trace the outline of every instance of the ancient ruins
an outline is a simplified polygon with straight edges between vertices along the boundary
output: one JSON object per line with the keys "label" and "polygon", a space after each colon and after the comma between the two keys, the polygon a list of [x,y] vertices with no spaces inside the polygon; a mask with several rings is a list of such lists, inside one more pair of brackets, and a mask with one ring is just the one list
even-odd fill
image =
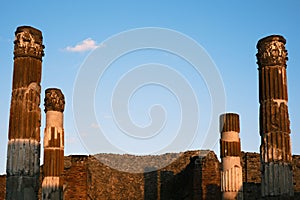
{"label": "ancient ruins", "polygon": [[65,103],[64,96],[61,90],[54,88],[50,88],[45,90],[45,99],[46,125],[44,133],[44,163],[43,172],[44,178],[42,184],[42,199],[46,200],[50,199],[63,200],[63,180],[61,176],[64,169],[64,139],[63,118],[63,114]]}
{"label": "ancient ruins", "polygon": [[42,41],[42,33],[38,30],[31,27],[24,26],[22,27],[18,27],[15,33],[14,50],[14,65],[12,91],[10,113],[8,139],[7,164],[6,199],[10,200],[21,199],[37,199],[39,187],[40,163],[40,132],[41,120],[40,99],[41,87],[40,87],[42,67],[42,58],[44,54],[44,47]]}
{"label": "ancient ruins", "polygon": [[260,114],[260,125],[261,145],[260,150],[262,166],[262,197],[287,196],[293,196],[293,190],[292,169],[291,165],[292,161],[290,135],[290,126],[287,101],[288,101],[286,70],[287,52],[285,48],[286,41],[282,36],[274,35],[262,39],[258,42],[257,47],[258,51],[257,56],[257,63],[259,66],[259,92]]}
{"label": "ancient ruins", "polygon": [[227,113],[220,116],[220,130],[221,134],[220,147],[221,151],[220,154],[222,166],[221,173],[221,187],[222,195],[223,199],[236,199],[240,200],[243,199],[243,186],[242,177],[241,154],[241,147],[239,135],[240,130],[239,119],[239,115],[234,113]]}
{"label": "ancient ruins", "polygon": [[[44,54],[44,48],[41,31],[29,26],[21,26],[15,31],[14,52],[14,65],[12,91],[9,122],[7,154],[7,174],[0,176],[0,199],[15,200],[85,199],[94,200],[151,200],[158,199],[163,200],[180,199],[222,199],[227,200],[240,199],[300,199],[300,156],[291,154],[290,127],[289,122],[286,68],[287,54],[285,47],[286,40],[282,36],[274,35],[263,38],[257,44],[257,60],[259,75],[260,130],[261,142],[260,153],[241,152],[240,129],[240,122],[239,115],[235,113],[227,113],[220,115],[220,163],[214,151],[202,150],[156,155],[143,156],[108,154],[64,156],[64,136],[63,115],[65,104],[64,96],[61,90],[56,88],[50,88],[45,91],[45,104],[46,121],[44,133],[44,164],[40,167],[40,137],[41,115],[40,105],[42,61]],[[154,171],[145,170],[144,173],[130,173],[119,171],[103,164],[99,161],[98,157],[110,159],[114,164],[132,167],[141,170],[148,168],[155,169]],[[174,157],[179,158],[167,166],[161,169],[154,164],[163,160],[172,161]],[[153,166],[144,166],[144,163],[153,163]]]}

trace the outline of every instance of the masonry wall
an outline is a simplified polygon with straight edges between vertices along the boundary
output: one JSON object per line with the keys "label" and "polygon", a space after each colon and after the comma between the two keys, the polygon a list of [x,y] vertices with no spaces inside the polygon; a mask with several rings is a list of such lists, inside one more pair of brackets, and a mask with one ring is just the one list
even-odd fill
{"label": "masonry wall", "polygon": [[293,174],[294,189],[294,193],[295,199],[300,199],[300,155],[295,155],[291,158],[293,158],[292,162]]}
{"label": "masonry wall", "polygon": [[[173,163],[161,169],[145,173],[132,173],[122,172],[107,166],[98,161],[95,156],[74,155],[65,157],[64,164],[65,167],[63,172],[65,200],[80,199],[96,200],[99,199],[113,199],[132,200],[139,199],[152,200],[157,199],[164,200],[189,199],[187,200],[202,199],[221,199],[220,182],[220,163],[213,151],[189,151],[184,153]],[[260,199],[260,184],[261,180],[260,175],[260,157],[259,153],[242,152],[243,181],[244,199]],[[107,154],[99,154],[98,156],[111,160],[115,164],[123,167],[130,166],[136,166],[135,170],[140,170],[149,171],[149,169],[157,169],[156,163],[159,159],[168,160],[172,160],[179,155],[170,153],[158,156],[140,156]],[[294,155],[292,164],[294,177],[294,183],[295,199],[300,199],[300,155]],[[5,174],[0,177],[0,200],[5,199]],[[142,160],[152,163],[150,166],[142,166]]]}
{"label": "masonry wall", "polygon": [[260,154],[258,153],[242,152],[242,160],[241,158],[243,173],[243,193],[244,199],[249,200],[261,199],[261,181],[260,160]]}
{"label": "masonry wall", "polygon": [[201,195],[202,199],[213,199],[218,200],[216,199],[221,199],[221,171],[220,173],[221,167],[220,163],[218,160],[216,156],[213,152],[208,152],[207,156],[203,157],[200,159],[201,165],[200,170],[201,168]]}
{"label": "masonry wall", "polygon": [[4,200],[5,199],[6,185],[6,176],[4,175],[0,175],[0,200]]}
{"label": "masonry wall", "polygon": [[108,199],[106,200],[115,199],[131,199],[143,199],[143,187],[144,183],[143,180],[143,176],[139,174],[122,173],[105,165],[100,162],[94,157],[90,156],[87,163],[88,167],[87,169],[88,171],[88,182],[87,193],[89,194],[88,199]]}
{"label": "masonry wall", "polygon": [[88,173],[87,165],[89,156],[79,155],[81,156],[71,156],[65,157],[64,164],[64,170],[62,174],[63,179],[64,183],[63,187],[64,193],[64,197],[66,200],[79,199],[88,199],[88,192],[87,194],[88,188],[88,183],[87,179]]}
{"label": "masonry wall", "polygon": [[[207,151],[191,151],[181,154],[181,155],[173,153],[156,156],[139,156],[125,155],[103,154],[97,155],[97,159],[106,158],[115,166],[122,168],[126,171],[129,167],[139,173],[134,173],[122,172],[104,165],[93,156],[89,157],[88,164],[88,193],[89,199],[127,199],[138,200],[143,199],[148,200],[159,199],[163,200],[178,199],[196,199],[197,195],[201,194],[201,181],[197,181],[194,179],[195,175],[200,180],[201,178],[195,169],[195,161],[202,155],[206,155]],[[170,161],[171,164],[160,169],[158,165],[162,160],[166,161]],[[216,159],[215,153],[211,152],[213,158]],[[208,159],[207,160],[203,160],[204,166]]]}
{"label": "masonry wall", "polygon": [[[242,157],[243,177],[244,199],[250,200],[259,199],[261,198],[261,187],[260,166],[261,168],[260,161],[260,154],[258,153],[242,152]],[[300,199],[300,155],[295,155],[294,154],[292,163],[293,175],[294,195],[294,199]]]}
{"label": "masonry wall", "polygon": [[[208,198],[219,199],[220,195],[220,173],[219,169],[220,165],[214,152],[210,151],[189,151],[181,154],[171,153],[158,156],[137,156],[129,155],[101,154],[94,156],[71,156],[65,157],[64,183],[65,199],[88,199],[93,200],[100,199],[111,200],[109,199],[136,200],[144,199],[147,200],[159,199],[163,200],[178,199],[199,199]],[[124,170],[130,167],[140,173],[130,173],[117,170],[107,166],[97,160],[102,158],[108,160],[117,167],[125,167]],[[160,169],[157,165],[161,163],[162,160],[166,161],[170,161],[171,164]]]}

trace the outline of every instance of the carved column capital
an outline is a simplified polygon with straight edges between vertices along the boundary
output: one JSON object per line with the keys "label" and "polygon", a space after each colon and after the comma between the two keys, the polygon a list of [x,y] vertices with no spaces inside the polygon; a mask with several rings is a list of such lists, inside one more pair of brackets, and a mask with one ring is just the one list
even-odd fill
{"label": "carved column capital", "polygon": [[50,111],[56,111],[63,112],[64,110],[65,103],[65,99],[63,94],[60,89],[54,88],[48,88],[50,89],[46,89],[45,94],[44,104],[45,108],[45,112]]}
{"label": "carved column capital", "polygon": [[41,60],[44,55],[44,51],[43,49],[45,48],[42,42],[43,39],[41,31],[32,27],[28,26],[20,26],[22,27],[18,27],[15,33],[14,48],[14,58],[19,57],[27,57],[27,56],[36,58]]}
{"label": "carved column capital", "polygon": [[259,40],[257,44],[258,53],[256,54],[257,60],[257,64],[258,64],[260,68],[265,66],[284,65],[286,68],[286,62],[288,59],[287,55],[288,55],[287,51],[285,48],[286,41],[284,37],[279,35],[273,35],[266,37]]}

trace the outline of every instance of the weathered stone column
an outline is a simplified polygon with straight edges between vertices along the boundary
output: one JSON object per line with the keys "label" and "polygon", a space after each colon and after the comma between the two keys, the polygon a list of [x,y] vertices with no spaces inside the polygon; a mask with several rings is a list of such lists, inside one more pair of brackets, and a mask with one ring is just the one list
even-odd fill
{"label": "weathered stone column", "polygon": [[221,183],[222,199],[227,200],[232,200],[236,199],[240,200],[243,199],[243,191],[242,172],[241,159],[240,161],[241,153],[241,148],[239,134],[240,130],[239,121],[239,115],[234,113],[227,113],[220,116],[220,133],[221,131],[220,148],[221,152],[220,153],[222,166],[221,175]]}
{"label": "weathered stone column", "polygon": [[58,89],[54,88],[50,88],[45,91],[45,103],[46,121],[46,125],[44,133],[44,164],[43,171],[44,177],[42,185],[42,200],[63,200],[63,181],[61,175],[64,169],[64,139],[63,118],[63,114],[65,103],[64,94]]}
{"label": "weathered stone column", "polygon": [[37,199],[38,197],[40,166],[40,129],[41,113],[39,105],[40,105],[40,88],[43,52],[44,47],[42,43],[42,32],[36,29],[28,26],[22,26],[17,28],[15,33],[14,50],[14,65],[12,91],[10,111],[7,156],[7,167],[6,171],[7,175],[6,184],[6,199],[9,200]]}
{"label": "weathered stone column", "polygon": [[272,35],[259,40],[257,46],[258,51],[257,55],[257,63],[259,66],[259,92],[260,114],[260,127],[261,143],[260,150],[262,169],[262,197],[279,197],[285,199],[293,195],[293,191],[292,168],[291,164],[292,158],[291,154],[290,133],[290,124],[287,104],[288,100],[287,85],[286,70],[287,52],[285,48],[286,41],[282,36],[276,35]]}

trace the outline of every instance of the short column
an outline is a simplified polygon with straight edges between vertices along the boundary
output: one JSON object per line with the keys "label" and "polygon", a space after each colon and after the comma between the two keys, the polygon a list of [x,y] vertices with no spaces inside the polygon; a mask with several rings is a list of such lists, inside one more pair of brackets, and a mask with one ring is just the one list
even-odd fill
{"label": "short column", "polygon": [[220,133],[221,131],[220,148],[221,152],[220,153],[222,165],[221,176],[221,185],[222,199],[227,200],[232,200],[236,199],[240,200],[243,199],[243,191],[242,172],[241,159],[240,161],[241,153],[241,148],[239,134],[240,130],[239,121],[239,115],[234,113],[227,113],[220,116]]}
{"label": "short column", "polygon": [[65,103],[64,96],[61,90],[55,88],[51,88],[46,90],[45,95],[45,103],[46,121],[46,125],[44,133],[44,163],[43,170],[44,178],[42,184],[42,200],[63,200],[63,181],[61,177],[64,167],[64,139],[63,118],[63,114]]}

